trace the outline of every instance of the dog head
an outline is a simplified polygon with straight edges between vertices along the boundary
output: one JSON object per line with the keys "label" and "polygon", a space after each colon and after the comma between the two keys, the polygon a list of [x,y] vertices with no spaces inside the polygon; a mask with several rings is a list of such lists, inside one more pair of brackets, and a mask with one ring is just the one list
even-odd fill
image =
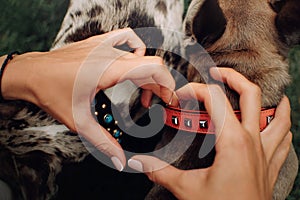
{"label": "dog head", "polygon": [[[208,70],[211,65],[211,59],[207,59],[195,41],[203,46],[217,66],[231,67],[241,73],[260,87],[262,91],[262,106],[265,107],[277,105],[284,93],[285,88],[289,82],[287,55],[288,49],[294,45],[299,44],[300,38],[300,6],[297,5],[296,0],[275,1],[261,0],[192,0],[187,13],[184,24],[184,29],[186,38],[183,44],[188,58],[194,61],[199,61],[200,66],[192,66],[190,63],[187,69],[187,75],[188,81],[199,82],[205,82],[209,80]],[[214,148],[204,157],[199,158],[199,149],[201,145],[207,148],[208,145],[214,146],[215,140],[214,135],[209,135],[197,134],[195,139],[192,144],[188,144],[188,139],[182,139],[178,143],[165,147],[165,145],[174,138],[174,135],[180,131],[165,126],[163,138],[157,148],[164,146],[164,155],[161,157],[165,160],[173,159],[176,156],[174,152],[178,152],[190,145],[187,151],[173,164],[182,169],[187,169],[205,167],[213,162],[214,152]],[[292,187],[297,171],[298,162],[295,155],[295,159],[290,159],[281,174],[275,187],[274,194],[274,199],[285,199]],[[174,199],[171,194],[166,192],[162,187],[156,186],[149,193],[146,199]],[[234,109],[238,109],[238,96],[227,87],[225,87],[227,96],[233,105]],[[183,133],[186,138],[191,137],[191,133]]]}
{"label": "dog head", "polygon": [[[261,87],[263,95],[263,106],[274,106],[279,102],[289,81],[287,55],[289,48],[300,43],[300,8],[298,0],[269,1],[271,0],[251,0],[247,1],[233,0],[193,0],[190,5],[184,23],[184,29],[187,41],[196,41],[204,47],[218,66],[232,67],[233,68]],[[188,69],[188,80],[200,82],[202,81],[198,73],[192,67]],[[195,53],[190,46],[186,46],[187,54],[192,57]],[[236,98],[228,92],[234,107],[238,107],[234,102]],[[207,68],[202,70],[207,73]]]}

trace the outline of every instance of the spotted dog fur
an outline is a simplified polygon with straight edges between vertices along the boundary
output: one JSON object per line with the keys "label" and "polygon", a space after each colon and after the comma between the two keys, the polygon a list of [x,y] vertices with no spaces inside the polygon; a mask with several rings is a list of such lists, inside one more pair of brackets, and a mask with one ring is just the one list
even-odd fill
{"label": "spotted dog fur", "polygon": [[80,139],[76,134],[72,133],[64,126],[55,121],[52,117],[35,106],[26,102],[17,101],[0,104],[0,116],[1,120],[0,125],[0,162],[1,170],[0,175],[1,179],[6,181],[12,188],[14,199],[49,199],[55,195],[57,191],[57,187],[55,183],[55,179],[57,175],[61,170],[63,164],[70,162],[81,162],[88,153],[82,144]]}
{"label": "spotted dog fur", "polygon": [[[158,27],[180,31],[182,26],[183,1],[179,0],[162,0],[146,1],[126,0],[100,1],[98,0],[84,1],[78,0],[80,1],[72,1],[66,15],[61,28],[53,45],[53,50],[66,44],[85,39],[91,36],[96,35],[120,28],[129,27],[133,28],[148,27]],[[178,38],[171,37],[163,33],[164,38],[163,41],[163,46],[166,48],[170,47],[170,49],[174,48],[174,44],[178,43]]]}
{"label": "spotted dog fur", "polygon": [[[41,200],[54,198],[57,193],[58,188],[56,184],[56,178],[65,164],[70,163],[74,163],[82,161],[88,154],[80,139],[76,134],[72,133],[46,113],[35,106],[29,103],[21,101],[13,101],[0,103],[0,179],[4,180],[11,186],[13,193],[15,199],[34,200]],[[182,26],[183,4],[183,0],[153,0],[149,1],[129,0],[111,0],[107,1],[99,0],[71,0],[68,10],[60,30],[54,43],[52,49],[56,49],[70,43],[82,40],[92,36],[107,32],[116,29],[127,27],[137,28],[142,27],[162,27],[180,31]],[[159,40],[166,48],[170,49],[179,47],[179,38],[175,35],[166,37],[166,33],[161,32]],[[150,55],[156,52],[149,52]],[[122,102],[121,98],[118,102]]]}
{"label": "spotted dog fur", "polygon": [[[184,44],[190,44],[195,40],[205,47],[217,64],[234,68],[259,85],[263,92],[263,103],[266,107],[276,105],[282,96],[285,88],[289,82],[288,69],[286,58],[288,47],[299,43],[299,0],[285,0],[267,1],[251,0],[246,2],[237,0],[193,0],[186,17],[183,30],[186,35],[184,39],[161,30],[160,46],[176,51],[181,44],[189,57],[195,56],[192,46],[184,46]],[[4,103],[0,112],[1,120],[1,163],[7,170],[0,170],[0,178],[7,180],[19,195],[25,199],[48,199],[55,194],[56,189],[54,179],[66,162],[78,162],[84,159],[88,154],[75,134],[71,133],[45,113],[30,104],[21,102]],[[96,35],[120,28],[127,27],[135,28],[152,26],[180,30],[182,25],[183,2],[179,0],[149,0],[145,1],[131,0],[89,0],[72,0],[60,30],[54,43],[52,49]],[[274,199],[283,199],[288,195],[297,172],[298,162],[295,153],[292,149],[279,177],[274,193]],[[173,55],[164,52],[160,53],[151,51],[147,54],[156,54],[162,56],[166,62],[183,73],[191,81],[203,82],[201,78],[190,65]],[[196,140],[184,155],[173,164],[182,169],[204,167],[198,160],[194,152],[198,153],[203,138],[196,138]],[[148,195],[146,199],[170,199],[174,198],[170,193],[160,186],[155,186]],[[184,147],[184,142],[166,150],[163,159],[173,156],[172,152]],[[172,130],[165,128],[162,140],[158,147],[167,142],[173,135]],[[227,88],[227,93],[233,105],[237,108],[237,96]],[[151,34],[146,36],[140,35],[146,43]],[[210,164],[213,160],[213,154],[206,161]],[[114,103],[121,104],[124,99],[120,98]],[[30,184],[36,186],[28,188]],[[18,180],[13,182],[8,180]]]}

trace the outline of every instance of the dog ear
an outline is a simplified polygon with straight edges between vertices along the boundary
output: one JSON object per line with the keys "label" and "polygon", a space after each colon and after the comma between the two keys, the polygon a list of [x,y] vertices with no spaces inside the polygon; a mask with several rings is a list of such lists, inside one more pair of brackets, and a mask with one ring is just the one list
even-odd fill
{"label": "dog ear", "polygon": [[280,39],[290,47],[300,44],[300,0],[272,0],[270,3],[273,9],[277,14],[276,19],[276,27],[280,37]]}
{"label": "dog ear", "polygon": [[224,15],[218,3],[218,0],[193,0],[190,5],[188,9],[184,24],[185,33],[187,37],[191,37],[204,47],[208,47],[221,37],[225,30],[226,26],[226,20]]}

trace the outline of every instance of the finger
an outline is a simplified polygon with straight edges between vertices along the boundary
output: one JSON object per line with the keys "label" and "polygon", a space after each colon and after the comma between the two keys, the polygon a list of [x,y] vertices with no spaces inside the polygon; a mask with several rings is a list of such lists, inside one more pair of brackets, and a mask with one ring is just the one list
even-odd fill
{"label": "finger", "polygon": [[273,189],[277,179],[279,173],[289,153],[292,141],[292,134],[290,131],[286,136],[282,142],[278,147],[275,152],[272,158],[268,164],[269,164],[269,181],[271,188],[272,189]]}
{"label": "finger", "polygon": [[[165,65],[161,64],[160,67],[156,67],[159,69],[153,71],[153,77],[152,75],[153,80],[160,86],[159,90],[160,89],[159,93],[156,93],[156,96],[157,95],[166,103],[173,106],[177,106],[178,104],[178,100],[175,93],[174,94],[175,86],[175,81],[172,76],[171,74]],[[152,92],[156,92],[155,90]]]}
{"label": "finger", "polygon": [[174,107],[178,107],[179,103],[178,98],[175,92],[173,92],[171,97],[169,99],[170,91],[168,88],[165,88],[156,84],[149,84],[141,87],[144,89],[141,96],[141,102],[144,107],[149,108],[151,105],[152,97],[154,93],[156,95],[163,99],[165,99],[169,98],[167,105]]}
{"label": "finger", "polygon": [[165,100],[164,101],[168,106],[177,107],[179,106],[179,100],[176,93],[168,88],[161,86],[160,89],[160,95],[159,95],[161,99]]}
{"label": "finger", "polygon": [[141,97],[141,101],[142,105],[146,108],[149,108],[151,105],[152,96],[153,94],[151,90],[143,90],[142,93]]}
{"label": "finger", "polygon": [[[119,73],[120,77],[119,81],[129,80],[133,81],[137,85],[145,89],[150,90],[161,98],[165,103],[169,103],[171,98],[173,97],[173,93],[175,88],[175,81],[172,76],[168,69],[164,66],[163,61],[160,57],[150,56],[145,57],[139,57],[134,59],[128,60],[125,67],[123,62],[123,67],[116,73]],[[174,99],[174,105],[176,105],[176,99]],[[155,86],[159,85],[160,87]],[[155,87],[148,87],[153,86]]]}
{"label": "finger", "polygon": [[[138,57],[130,53],[126,53],[112,62],[109,66],[104,72],[101,79],[99,81],[99,88],[104,89],[111,87],[117,84],[126,80],[131,80],[139,86],[146,86],[150,84],[156,84],[152,77],[155,72],[155,70],[160,71],[162,77],[169,79],[168,74],[162,73],[162,59],[158,57],[150,56]],[[118,51],[121,56],[122,51],[116,49],[116,53]],[[111,78],[105,78],[109,76]],[[130,56],[130,58],[127,57]],[[148,88],[143,88],[146,89]]]}
{"label": "finger", "polygon": [[168,103],[168,105],[174,107],[178,107],[179,105],[179,100],[177,96],[176,92],[173,92],[171,97]]}
{"label": "finger", "polygon": [[[240,123],[236,117],[229,102],[224,93],[219,86],[213,85],[209,85],[197,83],[189,83],[189,84],[178,90],[176,92],[178,96],[179,100],[186,99],[195,98],[200,101],[204,103],[206,109],[213,123],[214,129],[211,131],[215,131],[217,137],[216,148],[218,155],[223,154],[227,154],[236,146],[240,147],[241,140],[240,138],[244,136],[245,132],[243,131]],[[211,130],[211,124],[209,128]],[[222,149],[219,151],[217,150]]]}
{"label": "finger", "polygon": [[181,100],[196,99],[201,102],[204,102],[205,107],[212,120],[217,133],[220,133],[224,128],[227,122],[236,121],[239,125],[239,123],[235,116],[231,106],[229,102],[224,93],[219,86],[215,85],[209,85],[197,83],[190,83],[177,90],[176,93],[180,101]]}
{"label": "finger", "polygon": [[112,41],[112,46],[117,46],[122,45],[126,43],[130,47],[134,49],[135,50],[134,53],[135,54],[139,56],[144,56],[146,51],[146,47],[142,40],[141,40],[131,28],[123,28],[125,29],[121,29],[113,31],[109,33],[108,34],[108,39]]}
{"label": "finger", "polygon": [[[141,86],[144,90],[142,94],[142,105],[149,107],[151,106],[151,100],[154,93],[156,95],[165,101],[166,103],[167,105],[174,107],[178,107],[179,103],[178,97],[177,96],[175,92],[170,91],[171,90],[157,84],[149,84]],[[165,100],[169,98],[170,99],[166,102],[167,101]],[[170,92],[171,92],[171,98],[170,96]],[[154,83],[154,80],[153,81]]]}
{"label": "finger", "polygon": [[287,135],[288,134],[291,127],[290,110],[290,106],[288,98],[285,96],[281,101],[277,108],[276,109],[275,117],[274,118],[264,131],[261,132],[261,139],[263,147],[266,157],[268,163],[269,163],[271,158],[272,158],[275,151],[282,142],[283,140]]}
{"label": "finger", "polygon": [[111,158],[112,162],[116,168],[117,170],[121,171],[123,170],[126,163],[126,159],[123,151],[122,148],[118,142],[113,138],[109,132],[108,132],[94,120],[90,113],[86,112],[82,112],[81,115],[76,117],[76,131],[99,150]]}
{"label": "finger", "polygon": [[182,180],[184,171],[178,169],[165,162],[160,160],[157,158],[149,156],[142,155],[138,155],[131,158],[128,162],[128,166],[137,171],[145,173],[151,181],[163,186],[170,191],[176,196],[179,198],[181,198],[177,195],[181,193],[180,191],[184,190],[184,189],[181,183],[185,182]]}
{"label": "finger", "polygon": [[245,129],[253,136],[256,138],[259,138],[259,129],[260,131],[259,124],[260,120],[261,100],[261,91],[259,87],[252,83],[248,80],[242,75],[234,70],[230,68],[215,68],[215,67],[210,70],[212,77],[216,80],[221,81],[228,85],[232,89],[236,91],[240,96],[240,105],[242,124]]}
{"label": "finger", "polygon": [[[175,81],[170,73],[167,68],[163,64],[163,60],[159,57],[153,56],[139,57],[135,56],[134,58],[129,59],[125,59],[123,56],[113,62],[104,72],[101,79],[98,82],[98,89],[106,89],[126,80],[130,80],[138,86],[144,89],[150,90],[162,99],[165,103],[169,103],[171,98],[173,97],[172,105],[177,106],[178,103],[176,98],[173,95],[175,87]],[[145,103],[147,104],[147,100]]]}

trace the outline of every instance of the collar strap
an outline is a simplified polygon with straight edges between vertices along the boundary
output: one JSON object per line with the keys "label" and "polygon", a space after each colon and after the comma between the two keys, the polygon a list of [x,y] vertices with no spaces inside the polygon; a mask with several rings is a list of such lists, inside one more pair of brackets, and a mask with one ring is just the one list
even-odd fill
{"label": "collar strap", "polygon": [[[165,125],[166,125],[175,129],[190,132],[206,134],[213,134],[215,133],[214,126],[212,125],[210,117],[206,111],[202,111],[186,110],[168,106],[165,107],[164,117]],[[263,109],[261,110],[260,121],[260,131],[264,130],[274,117],[276,108],[271,108],[267,109]],[[241,112],[239,111],[234,111],[238,119],[241,121]]]}
{"label": "collar strap", "polygon": [[[121,117],[119,116],[114,116],[119,113],[114,113],[115,115],[113,115],[112,110],[113,107],[116,110],[115,106],[105,94],[103,91],[99,91],[96,95],[95,99],[92,105],[94,115],[97,119],[100,125],[106,129],[112,136],[114,138],[120,143],[121,143],[123,134],[122,130],[118,126],[124,122],[120,121]],[[118,119],[119,121],[115,120]]]}

